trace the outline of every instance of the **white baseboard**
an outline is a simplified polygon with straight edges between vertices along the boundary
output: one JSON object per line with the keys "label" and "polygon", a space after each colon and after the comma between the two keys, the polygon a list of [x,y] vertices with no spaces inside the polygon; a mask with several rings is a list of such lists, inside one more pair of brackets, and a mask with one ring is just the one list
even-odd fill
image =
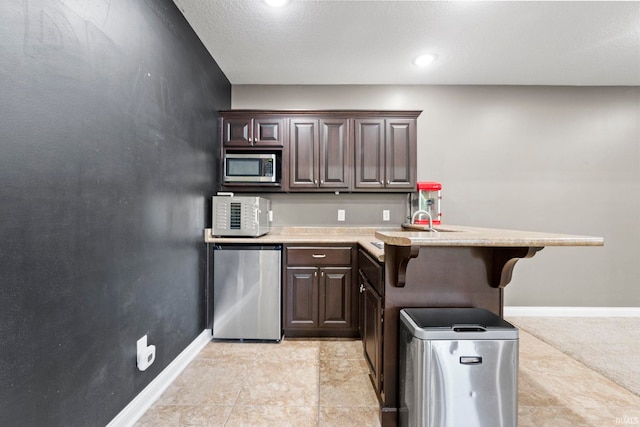
{"label": "white baseboard", "polygon": [[129,427],[133,426],[178,376],[206,345],[212,339],[212,330],[206,329],[188,346],[153,380],[106,426],[109,427]]}
{"label": "white baseboard", "polygon": [[524,306],[520,307],[516,306],[512,307],[504,306],[504,316],[507,317],[595,317],[640,317],[640,307],[532,307]]}

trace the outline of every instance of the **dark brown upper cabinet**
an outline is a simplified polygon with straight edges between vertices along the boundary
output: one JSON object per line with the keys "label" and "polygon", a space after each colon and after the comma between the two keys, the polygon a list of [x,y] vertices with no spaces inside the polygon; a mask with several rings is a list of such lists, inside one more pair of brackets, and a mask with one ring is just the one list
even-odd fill
{"label": "dark brown upper cabinet", "polygon": [[390,189],[415,189],[417,176],[417,167],[416,120],[410,119],[387,119],[385,124],[386,134],[386,142],[385,175],[386,177],[385,188]]}
{"label": "dark brown upper cabinet", "polygon": [[351,145],[351,133],[350,120],[337,118],[335,119],[321,119],[319,123],[320,136],[319,143],[319,156],[320,188],[343,189],[349,189],[351,185],[352,166]]}
{"label": "dark brown upper cabinet", "polygon": [[284,128],[284,119],[280,117],[258,116],[254,117],[231,117],[223,119],[223,145],[226,147],[277,147],[281,148],[284,144],[283,134]]}
{"label": "dark brown upper cabinet", "polygon": [[416,138],[416,120],[399,118],[355,119],[355,181],[354,190],[414,190],[416,183]]}
{"label": "dark brown upper cabinet", "polygon": [[289,178],[289,189],[314,189],[318,187],[318,166],[319,124],[317,119],[309,118],[296,118],[290,120],[289,127],[290,131],[288,151],[289,163],[289,168],[288,172]]}
{"label": "dark brown upper cabinet", "polygon": [[329,189],[334,190],[349,190],[351,183],[350,128],[349,119],[339,118],[295,118],[290,120],[290,131],[288,152],[289,158],[289,189],[293,191],[302,190]]}
{"label": "dark brown upper cabinet", "polygon": [[230,110],[221,112],[222,156],[227,152],[255,150],[281,155],[281,184],[275,185],[250,186],[234,185],[234,191],[319,192],[324,191],[357,192],[387,191],[392,192],[410,192],[415,190],[416,179],[417,121],[420,111],[306,110]]}
{"label": "dark brown upper cabinet", "polygon": [[355,122],[355,187],[361,189],[379,189],[384,188],[385,176],[385,144],[384,119],[357,119]]}

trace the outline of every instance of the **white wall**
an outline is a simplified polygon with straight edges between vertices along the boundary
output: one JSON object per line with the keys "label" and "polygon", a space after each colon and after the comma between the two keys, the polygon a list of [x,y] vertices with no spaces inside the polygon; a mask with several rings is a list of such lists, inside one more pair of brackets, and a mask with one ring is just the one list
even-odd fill
{"label": "white wall", "polygon": [[443,223],[603,236],[605,247],[547,247],[532,259],[519,261],[512,280],[506,291],[506,306],[640,306],[640,87],[528,87],[506,86],[269,86],[237,85],[232,87],[232,107],[236,109],[411,109],[424,110],[418,120],[418,180],[437,180],[443,184]]}

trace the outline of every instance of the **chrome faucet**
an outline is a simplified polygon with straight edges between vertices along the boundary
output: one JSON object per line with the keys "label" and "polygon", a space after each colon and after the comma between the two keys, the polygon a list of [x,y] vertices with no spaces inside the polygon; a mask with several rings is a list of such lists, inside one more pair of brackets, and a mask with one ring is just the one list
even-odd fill
{"label": "chrome faucet", "polygon": [[433,220],[431,215],[428,211],[424,210],[418,210],[413,213],[411,220],[411,224],[415,224],[415,221],[418,216],[422,215],[426,215],[428,219],[428,230],[433,232],[437,232],[438,231],[433,228]]}

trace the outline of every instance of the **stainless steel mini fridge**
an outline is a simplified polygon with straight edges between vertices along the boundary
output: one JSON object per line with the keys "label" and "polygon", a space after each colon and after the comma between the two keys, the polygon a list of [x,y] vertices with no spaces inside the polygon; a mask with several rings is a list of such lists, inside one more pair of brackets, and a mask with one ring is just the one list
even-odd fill
{"label": "stainless steel mini fridge", "polygon": [[514,326],[487,310],[474,308],[414,308],[400,310],[399,358],[400,400],[399,422],[401,426],[450,427],[515,427],[517,422],[518,331]]}
{"label": "stainless steel mini fridge", "polygon": [[225,244],[214,246],[214,254],[213,339],[262,340],[280,341],[282,337],[281,316],[281,259],[282,245]]}

